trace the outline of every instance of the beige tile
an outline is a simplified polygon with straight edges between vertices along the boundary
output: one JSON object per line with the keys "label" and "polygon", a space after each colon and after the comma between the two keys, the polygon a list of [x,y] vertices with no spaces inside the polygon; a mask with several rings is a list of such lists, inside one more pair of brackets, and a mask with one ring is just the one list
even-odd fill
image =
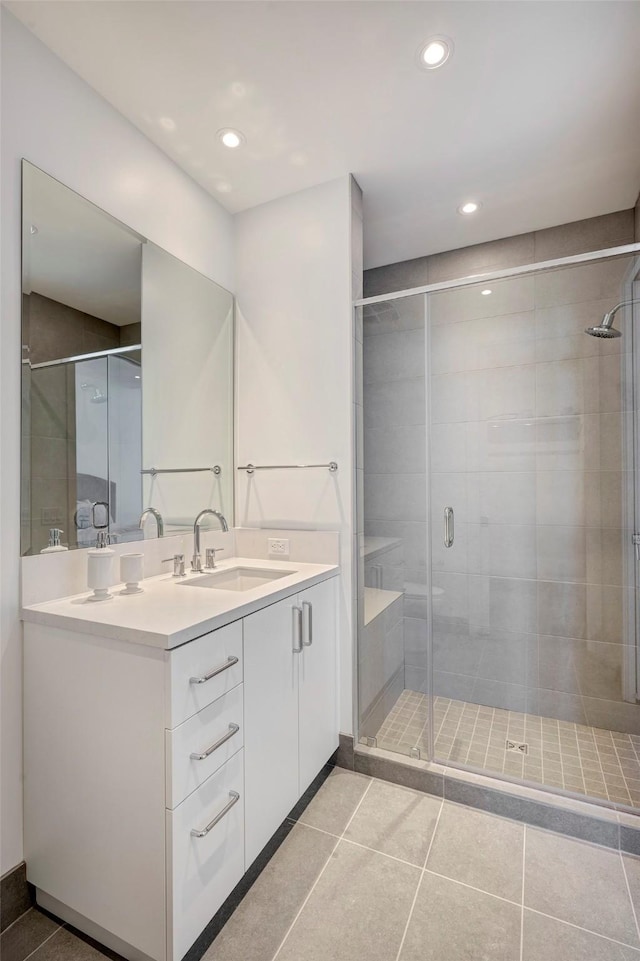
{"label": "beige tile", "polygon": [[525,866],[524,904],[528,907],[638,948],[640,944],[619,853],[592,845],[527,827]]}
{"label": "beige tile", "polygon": [[215,961],[271,961],[300,908],[335,847],[336,838],[298,823],[293,829],[249,891],[203,957]]}
{"label": "beige tile", "polygon": [[549,917],[525,909],[524,918],[522,961],[565,961],[631,961],[639,961],[640,952]]}
{"label": "beige tile", "polygon": [[442,803],[439,799],[422,794],[409,789],[379,781],[374,781],[344,836],[350,840],[417,865],[423,866]]}
{"label": "beige tile", "polygon": [[310,826],[338,835],[342,833],[370,783],[371,779],[363,775],[335,767],[324,784],[301,815],[299,821]]}
{"label": "beige tile", "polygon": [[520,907],[444,878],[426,872],[422,881],[408,928],[399,961],[462,961],[515,961],[519,958],[521,915]]}
{"label": "beige tile", "polygon": [[455,880],[460,881],[487,892],[520,903],[522,895],[522,860],[524,829],[523,825],[476,810],[445,802],[427,864],[427,869]]}
{"label": "beige tile", "polygon": [[278,961],[324,961],[328,958],[344,961],[361,958],[370,961],[385,961],[396,956],[420,877],[419,869],[372,851],[341,841],[278,954]]}

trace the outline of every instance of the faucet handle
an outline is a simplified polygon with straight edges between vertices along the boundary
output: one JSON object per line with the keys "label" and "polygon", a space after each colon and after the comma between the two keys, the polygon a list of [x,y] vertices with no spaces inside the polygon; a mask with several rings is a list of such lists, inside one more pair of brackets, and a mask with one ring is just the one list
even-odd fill
{"label": "faucet handle", "polygon": [[205,567],[208,569],[214,569],[216,565],[215,564],[215,557],[216,553],[220,552],[224,552],[225,548],[207,548],[205,554]]}
{"label": "faucet handle", "polygon": [[178,553],[169,558],[163,559],[161,563],[173,562],[174,567],[173,572],[173,577],[178,577],[185,576],[185,555],[182,553]]}

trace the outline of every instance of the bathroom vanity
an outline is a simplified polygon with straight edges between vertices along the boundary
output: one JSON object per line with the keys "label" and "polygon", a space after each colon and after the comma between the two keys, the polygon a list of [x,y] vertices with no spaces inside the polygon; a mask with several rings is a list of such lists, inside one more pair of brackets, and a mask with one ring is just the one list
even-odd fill
{"label": "bathroom vanity", "polygon": [[25,747],[25,851],[29,880],[36,886],[38,903],[133,961],[180,961],[338,745],[336,657],[337,565],[261,560],[233,556],[211,573],[146,578],[143,593],[91,605],[84,594],[24,607]]}

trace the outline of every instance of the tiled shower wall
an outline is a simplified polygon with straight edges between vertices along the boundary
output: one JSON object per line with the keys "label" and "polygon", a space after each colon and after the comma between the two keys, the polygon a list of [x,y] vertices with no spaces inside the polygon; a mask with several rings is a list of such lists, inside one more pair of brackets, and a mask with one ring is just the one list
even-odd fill
{"label": "tiled shower wall", "polygon": [[[632,569],[625,562],[624,465],[623,443],[631,400],[620,384],[629,339],[598,342],[581,332],[618,301],[627,261],[603,263],[492,284],[492,295],[483,297],[477,287],[431,295],[428,306],[432,327],[432,502],[434,533],[434,692],[454,698],[627,731],[640,731],[640,709],[622,699],[626,658],[624,619]],[[366,308],[364,327],[365,534],[401,538],[405,555],[405,686],[415,690],[426,689],[426,503],[422,297]],[[634,241],[634,210],[365,272],[366,296]],[[452,503],[456,510],[456,542],[451,550],[440,549],[443,506]]]}

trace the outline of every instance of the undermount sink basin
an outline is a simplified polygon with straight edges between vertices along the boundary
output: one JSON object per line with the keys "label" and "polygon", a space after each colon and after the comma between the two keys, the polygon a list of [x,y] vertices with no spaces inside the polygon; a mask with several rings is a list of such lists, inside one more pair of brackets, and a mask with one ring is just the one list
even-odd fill
{"label": "undermount sink basin", "polygon": [[295,571],[267,570],[259,568],[238,567],[214,573],[201,575],[185,581],[180,582],[180,586],[189,586],[230,591],[246,591],[260,587],[280,578],[288,576],[295,573]]}

